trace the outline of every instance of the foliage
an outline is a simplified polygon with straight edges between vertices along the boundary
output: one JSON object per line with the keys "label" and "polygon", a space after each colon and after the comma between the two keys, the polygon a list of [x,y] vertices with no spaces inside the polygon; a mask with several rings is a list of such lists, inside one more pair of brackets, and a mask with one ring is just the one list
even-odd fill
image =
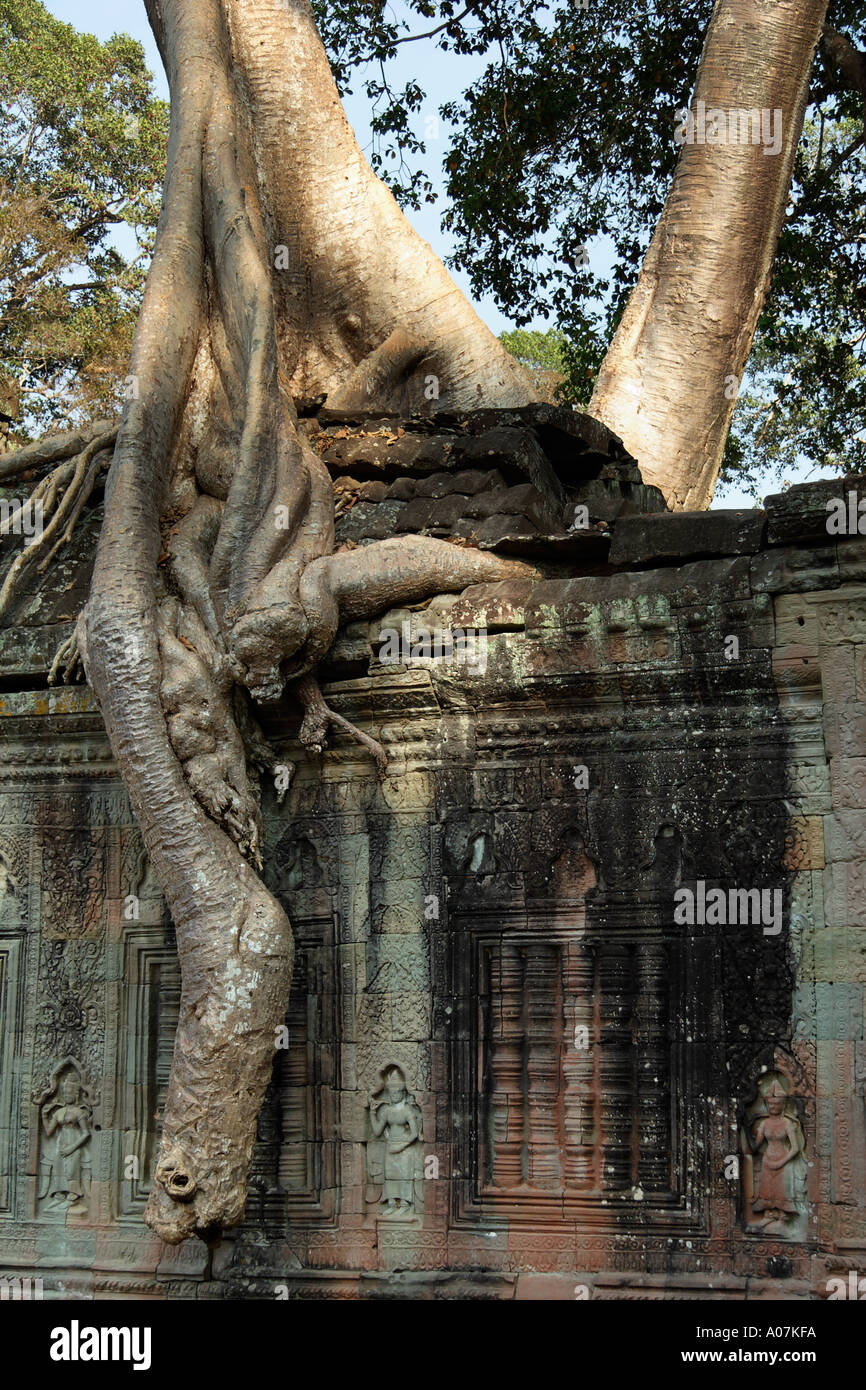
{"label": "foliage", "polygon": [[[553,321],[565,376],[559,396],[584,404],[662,210],[676,161],[675,114],[690,102],[713,0],[580,0],[550,5],[534,0],[479,0],[464,7],[452,0],[403,0],[399,11],[379,0],[319,0],[316,13],[342,88],[359,72],[376,107],[374,158],[399,199],[414,207],[431,189],[411,168],[411,158],[425,150],[412,121],[428,99],[418,80],[392,91],[388,69],[419,33],[450,55],[474,55],[477,72],[460,99],[441,106],[452,132],[443,165],[448,199],[443,222],[455,239],[453,263],[468,273],[475,296],[489,294],[518,327]],[[769,466],[782,473],[805,458],[822,465],[855,466],[862,460],[866,407],[863,361],[866,299],[864,213],[866,154],[849,146],[863,124],[863,98],[851,91],[821,52],[813,70],[809,117],[797,159],[789,217],[780,241],[774,277],[735,415],[722,477],[748,483]],[[831,0],[829,21],[863,48],[862,0]]]}
{"label": "foliage", "polygon": [[51,427],[111,413],[123,396],[129,353],[159,209],[168,126],[167,104],[154,99],[141,45],[126,36],[114,36],[106,44],[55,19],[38,0],[0,0],[0,408],[18,443]]}

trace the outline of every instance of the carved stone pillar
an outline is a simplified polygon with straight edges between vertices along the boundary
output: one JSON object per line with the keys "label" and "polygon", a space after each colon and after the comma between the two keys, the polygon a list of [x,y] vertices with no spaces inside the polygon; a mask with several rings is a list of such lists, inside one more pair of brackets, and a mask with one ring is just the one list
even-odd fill
{"label": "carved stone pillar", "polygon": [[638,999],[635,1015],[635,1040],[637,1048],[637,1096],[639,1151],[638,1164],[638,1184],[646,1192],[663,1192],[671,1189],[671,1143],[670,1120],[668,1012],[668,965],[664,948],[657,945],[638,946]]}
{"label": "carved stone pillar", "polygon": [[527,1016],[527,1068],[530,1145],[529,1158],[529,1180],[531,1187],[558,1190],[562,1185],[562,1168],[559,1130],[561,1090],[562,1021],[560,947],[547,943],[531,943],[526,947],[524,988]]}
{"label": "carved stone pillar", "polygon": [[565,1025],[563,1056],[564,1091],[563,1112],[564,1140],[564,1184],[567,1189],[590,1189],[599,1185],[595,1164],[596,1100],[595,1073],[597,1048],[595,1009],[595,962],[592,949],[576,942],[567,942],[563,952],[563,1002]]}
{"label": "carved stone pillar", "polygon": [[297,972],[293,990],[294,1000],[289,1015],[289,1046],[279,1055],[278,1076],[282,1133],[278,1174],[280,1187],[286,1192],[303,1191],[308,1184],[307,1139],[307,1087],[309,1083],[307,1061],[308,1037],[307,1004],[305,972],[302,968]]}
{"label": "carved stone pillar", "polygon": [[600,1080],[602,1165],[602,1187],[607,1190],[619,1191],[632,1186],[634,1059],[632,1032],[633,991],[631,954],[625,946],[607,945],[602,949],[600,964],[601,1017]]}
{"label": "carved stone pillar", "polygon": [[526,1180],[528,1147],[526,1104],[525,1034],[524,965],[522,953],[519,948],[504,941],[491,956],[491,1021],[490,1098],[488,1108],[489,1141],[492,1153],[492,1180],[494,1188],[516,1187]]}

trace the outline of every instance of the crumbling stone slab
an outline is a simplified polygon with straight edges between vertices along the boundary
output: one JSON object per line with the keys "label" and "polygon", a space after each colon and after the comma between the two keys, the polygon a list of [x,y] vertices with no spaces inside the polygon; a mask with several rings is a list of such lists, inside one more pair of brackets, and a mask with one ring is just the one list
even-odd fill
{"label": "crumbling stone slab", "polygon": [[760,511],[714,510],[706,512],[684,512],[642,516],[622,516],[616,525],[610,556],[611,565],[646,565],[656,561],[672,560],[698,555],[730,555],[755,554],[760,550],[764,533],[765,517]]}
{"label": "crumbling stone slab", "polygon": [[771,593],[793,593],[839,587],[840,577],[835,546],[824,546],[819,548],[799,547],[786,547],[764,551],[753,558],[751,566],[751,582],[753,590]]}
{"label": "crumbling stone slab", "polygon": [[866,500],[866,477],[854,475],[841,478],[817,480],[791,486],[783,492],[765,497],[764,504],[767,515],[767,539],[769,545],[785,545],[809,543],[819,546],[835,539],[828,529],[828,503],[854,492]]}

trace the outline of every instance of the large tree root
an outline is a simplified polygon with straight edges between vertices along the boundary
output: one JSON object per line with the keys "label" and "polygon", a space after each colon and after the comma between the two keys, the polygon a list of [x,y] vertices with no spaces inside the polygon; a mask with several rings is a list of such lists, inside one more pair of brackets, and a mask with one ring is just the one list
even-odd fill
{"label": "large tree root", "polygon": [[[162,1121],[162,1141],[145,1219],[159,1235],[171,1243],[236,1222],[242,1214],[258,1112],[271,1069],[276,1028],[283,1019],[291,981],[292,941],[288,920],[230,837],[209,818],[193,793],[171,742],[160,694],[165,680],[167,701],[178,698],[176,674],[161,658],[159,636],[170,646],[157,561],[164,545],[159,509],[171,501],[192,371],[205,323],[205,262],[202,163],[211,103],[226,102],[226,57],[215,2],[158,5],[160,37],[171,57],[172,125],[164,209],[134,348],[132,369],[139,379],[140,397],[128,404],[107,489],[106,512],[86,613],[88,673],[153,866],[162,884],[176,928],[182,976],[182,992],[172,1073]],[[175,736],[195,740],[193,720]],[[182,715],[182,699],[169,718]]]}
{"label": "large tree root", "polygon": [[295,679],[316,665],[332,646],[340,623],[377,615],[398,604],[417,602],[441,593],[458,593],[474,583],[491,583],[514,578],[538,577],[538,571],[524,563],[429,537],[412,535],[391,538],[349,551],[324,556],[311,562],[303,571],[298,592],[309,623],[310,635],[303,650],[285,667],[288,679]]}
{"label": "large tree root", "polygon": [[[311,324],[276,324],[271,232],[257,136],[272,119],[256,68],[266,40],[278,44],[287,22],[309,24],[300,0],[292,0],[291,15],[268,0],[145,0],[168,73],[172,99],[168,166],[162,215],[131,361],[140,396],[127,405],[106,490],[106,511],[80,648],[148,851],[176,927],[182,982],[178,1028],[147,1222],[168,1242],[210,1233],[242,1216],[259,1107],[269,1078],[277,1027],[283,1022],[291,980],[292,940],[286,915],[255,873],[260,843],[258,794],[248,768],[272,761],[245,700],[275,701],[289,679],[306,705],[302,741],[323,747],[329,726],[351,733],[383,767],[385,749],[327,707],[313,676],[343,617],[374,613],[397,603],[531,571],[516,563],[421,537],[381,544],[334,556],[334,493],[326,468],[301,436],[286,382],[304,377],[318,390],[324,356],[308,353]],[[413,370],[429,341],[435,344],[442,395],[449,408],[477,402],[489,378],[505,403],[527,399],[519,372],[436,266],[427,248],[414,275],[412,329],[408,335],[394,331],[400,316],[392,300],[376,308],[374,285],[356,283],[359,323],[351,362],[344,344],[335,357],[348,396],[400,395],[399,374]],[[251,62],[248,84],[236,69],[238,43]],[[431,333],[422,325],[427,303],[434,314]]]}

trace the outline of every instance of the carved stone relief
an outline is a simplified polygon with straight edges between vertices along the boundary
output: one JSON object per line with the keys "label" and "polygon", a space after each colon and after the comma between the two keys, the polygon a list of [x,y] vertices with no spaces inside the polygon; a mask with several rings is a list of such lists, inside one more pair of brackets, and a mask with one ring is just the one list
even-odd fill
{"label": "carved stone relief", "polygon": [[34,1057],[34,1073],[37,1078],[46,1076],[57,1056],[78,1056],[88,1070],[97,1074],[101,1067],[104,1032],[104,988],[101,943],[85,939],[67,940],[49,939],[41,943]]}
{"label": "carved stone relief", "polygon": [[0,919],[5,923],[25,919],[27,906],[26,891],[26,883],[20,877],[13,864],[13,856],[8,845],[0,851]]}
{"label": "carved stone relief", "polygon": [[391,1064],[382,1069],[380,1087],[369,1096],[367,1104],[370,1137],[367,1142],[367,1205],[375,1208],[377,1217],[399,1220],[410,1220],[423,1212],[423,1173],[422,1114],[413,1094],[408,1090],[406,1076],[401,1067]]}
{"label": "carved stone relief", "polygon": [[740,1133],[742,1160],[743,1217],[748,1234],[780,1237],[789,1240],[802,1240],[806,1236],[808,1209],[806,1188],[807,1170],[804,1133],[790,1081],[780,1071],[770,1071],[759,1080],[755,1097],[744,1109]]}
{"label": "carved stone relief", "polygon": [[102,932],[106,884],[107,854],[107,831],[97,828],[72,834],[65,832],[58,833],[53,828],[42,832],[41,855],[41,932],[44,940],[97,939]]}
{"label": "carved stone relief", "polygon": [[39,1215],[62,1219],[88,1216],[91,1178],[90,1146],[93,1128],[93,1097],[85,1081],[81,1065],[72,1057],[66,1057],[54,1067],[47,1089],[32,1096],[39,1113],[37,1210]]}

